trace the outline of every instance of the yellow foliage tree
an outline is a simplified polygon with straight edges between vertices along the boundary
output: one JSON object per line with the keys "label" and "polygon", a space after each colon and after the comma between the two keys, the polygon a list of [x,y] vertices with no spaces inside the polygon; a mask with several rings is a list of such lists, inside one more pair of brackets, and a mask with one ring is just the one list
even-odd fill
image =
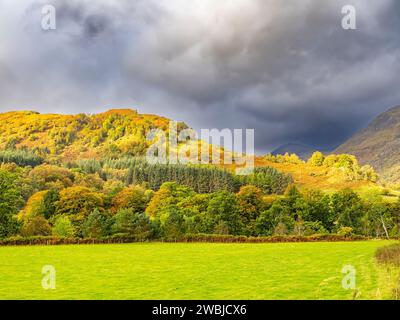
{"label": "yellow foliage tree", "polygon": [[113,198],[112,203],[112,212],[115,213],[119,210],[128,208],[132,209],[136,213],[143,213],[147,204],[148,200],[146,193],[146,189],[138,185],[134,186],[130,186],[122,190]]}
{"label": "yellow foliage tree", "polygon": [[95,192],[90,189],[86,187],[79,186],[75,186],[64,189],[60,192],[60,196],[58,201],[56,203],[56,214],[60,215],[64,214],[66,215],[70,215],[73,220],[77,221],[81,221],[88,215],[96,208],[103,211],[104,203],[103,195],[99,193]]}
{"label": "yellow foliage tree", "polygon": [[41,191],[34,194],[29,198],[24,208],[19,212],[18,217],[19,220],[24,220],[24,221],[32,217],[42,215],[44,211],[44,198],[48,191],[47,190],[45,191]]}

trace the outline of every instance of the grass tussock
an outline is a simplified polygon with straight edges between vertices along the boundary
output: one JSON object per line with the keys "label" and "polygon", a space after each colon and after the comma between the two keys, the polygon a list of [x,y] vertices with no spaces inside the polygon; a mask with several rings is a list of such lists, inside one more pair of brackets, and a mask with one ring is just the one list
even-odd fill
{"label": "grass tussock", "polygon": [[379,263],[386,264],[390,264],[396,266],[400,266],[400,244],[395,244],[388,246],[379,248],[376,253],[376,259],[377,259]]}
{"label": "grass tussock", "polygon": [[[376,252],[376,258],[379,263],[386,265],[388,270],[397,269],[400,265],[400,244],[394,244],[392,245],[378,248]],[[400,300],[400,279],[397,275],[397,280],[392,291],[392,299],[396,300]],[[398,269],[397,271],[398,274]]]}

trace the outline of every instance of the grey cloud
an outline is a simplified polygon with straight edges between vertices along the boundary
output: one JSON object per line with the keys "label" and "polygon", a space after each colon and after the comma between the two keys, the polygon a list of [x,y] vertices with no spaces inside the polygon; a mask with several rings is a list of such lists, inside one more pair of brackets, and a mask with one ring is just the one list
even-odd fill
{"label": "grey cloud", "polygon": [[[284,143],[297,142],[325,149],[336,146],[377,114],[391,106],[399,104],[400,96],[397,86],[400,69],[399,3],[394,0],[319,1],[315,0],[296,1],[260,0],[249,1],[177,0],[152,1],[104,0],[93,1],[61,0],[33,1],[21,0],[10,9],[12,1],[2,0],[0,6],[0,111],[32,106],[42,112],[97,112],[112,107],[133,107],[142,112],[156,113],[186,122],[196,128],[256,128],[257,150],[264,152]],[[52,33],[40,30],[41,5],[51,3],[57,8],[58,29]],[[345,31],[341,27],[341,6],[349,3],[355,5],[357,12],[358,30]],[[4,8],[12,11],[6,17]],[[11,35],[5,30],[15,30]]]}

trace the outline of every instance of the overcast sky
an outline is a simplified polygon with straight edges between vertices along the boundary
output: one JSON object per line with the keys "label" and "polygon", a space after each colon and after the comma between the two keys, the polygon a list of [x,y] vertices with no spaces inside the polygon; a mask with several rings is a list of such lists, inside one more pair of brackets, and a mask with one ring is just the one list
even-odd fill
{"label": "overcast sky", "polygon": [[[264,153],[284,143],[295,142],[323,149],[335,147],[379,113],[400,103],[400,1],[396,0],[286,0],[80,0],[0,0],[0,112],[24,109],[56,113],[96,113],[112,108],[126,107],[136,109],[143,113],[153,113],[184,121],[193,128],[255,128],[257,150]],[[357,30],[344,30],[341,26],[341,7],[346,4],[353,5],[357,11]],[[42,8],[46,4],[52,4],[57,10],[57,29],[46,31],[41,28]]]}

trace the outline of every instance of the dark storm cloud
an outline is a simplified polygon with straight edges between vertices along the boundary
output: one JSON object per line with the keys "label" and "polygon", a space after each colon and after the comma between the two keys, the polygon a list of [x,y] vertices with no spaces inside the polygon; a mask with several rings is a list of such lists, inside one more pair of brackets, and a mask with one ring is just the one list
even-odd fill
{"label": "dark storm cloud", "polygon": [[[306,0],[302,1],[254,0],[221,1],[207,0],[130,1],[126,0],[86,0],[22,1],[0,0],[0,111],[31,107],[44,112],[97,112],[112,107],[135,107],[141,112],[156,113],[184,121],[196,128],[255,128],[257,150],[264,151],[288,142],[297,142],[325,149],[334,147],[380,112],[399,103],[398,76],[400,72],[400,2],[393,0],[331,1]],[[40,29],[41,9],[44,4],[53,4],[57,10],[57,31],[44,31]],[[346,4],[353,4],[357,10],[357,30],[342,30],[341,25],[341,7]]]}

